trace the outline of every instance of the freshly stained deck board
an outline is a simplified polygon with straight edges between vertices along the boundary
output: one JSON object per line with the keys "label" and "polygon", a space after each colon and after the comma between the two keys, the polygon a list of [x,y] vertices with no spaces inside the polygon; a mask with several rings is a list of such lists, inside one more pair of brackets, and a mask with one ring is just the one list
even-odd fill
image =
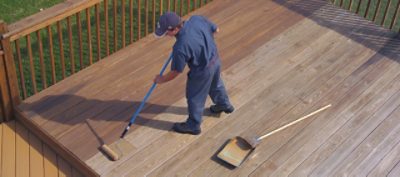
{"label": "freshly stained deck board", "polygon": [[16,155],[16,165],[16,176],[19,177],[24,177],[29,176],[29,149],[29,145],[28,141],[29,137],[29,132],[24,126],[17,122],[16,127]]}
{"label": "freshly stained deck board", "polygon": [[[44,177],[46,169],[47,169],[51,166],[56,169],[52,170],[58,173],[48,174],[46,176],[71,176],[72,170],[76,170],[67,162],[53,162],[49,163],[45,162],[45,158],[42,152],[43,141],[41,141],[32,134],[31,131],[22,124],[16,121],[9,121],[11,122],[1,123],[0,126],[0,157],[5,157],[0,159],[0,164],[2,164],[2,170],[0,170],[0,176],[11,177]],[[61,157],[57,155],[56,158],[61,161]],[[65,166],[69,166],[69,169],[63,167]],[[80,172],[76,172],[76,174],[80,174]]]}
{"label": "freshly stained deck board", "polygon": [[37,163],[30,163],[30,175],[33,176],[44,176],[44,168],[43,163],[44,159],[43,152],[43,144],[36,136],[31,133],[29,135],[30,153],[30,161],[35,162]]}
{"label": "freshly stained deck board", "polygon": [[3,136],[2,141],[3,139],[2,148],[2,160],[1,158],[2,163],[1,172],[1,176],[9,176],[11,177],[16,176],[16,168],[15,164],[16,160],[15,133],[15,121],[11,121],[13,122],[3,123]]}
{"label": "freshly stained deck board", "polygon": [[[186,100],[184,96],[185,76],[180,77],[170,83],[158,86],[125,139],[133,147],[125,152],[120,160],[115,162],[108,160],[98,149],[102,142],[115,146],[119,135],[152,83],[152,79],[168,56],[173,40],[168,38],[156,40],[150,36],[118,52],[69,78],[26,100],[20,107],[26,115],[102,176],[231,176],[308,176],[358,174],[377,176],[397,173],[399,143],[397,122],[400,91],[400,55],[392,48],[399,47],[395,35],[355,15],[318,0],[276,0],[270,1],[218,0],[191,14],[205,14],[222,29],[216,37],[223,64],[222,76],[236,110],[233,114],[217,117],[206,110],[200,136],[182,135],[170,131],[173,122],[186,120]],[[310,119],[281,132],[263,141],[244,164],[236,169],[229,168],[214,156],[225,141],[236,136],[254,136],[263,134],[329,103],[333,104],[332,108]],[[50,165],[44,173],[63,176],[75,175],[75,171],[45,146],[37,153],[47,156],[45,161],[62,164],[58,170]],[[205,105],[212,104],[209,99]]]}

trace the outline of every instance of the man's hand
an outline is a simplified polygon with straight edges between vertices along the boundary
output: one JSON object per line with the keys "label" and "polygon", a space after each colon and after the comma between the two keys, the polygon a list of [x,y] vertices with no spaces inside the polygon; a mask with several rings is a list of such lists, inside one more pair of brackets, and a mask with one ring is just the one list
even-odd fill
{"label": "man's hand", "polygon": [[155,82],[153,83],[161,84],[165,82],[165,80],[162,75],[156,75],[153,81]]}
{"label": "man's hand", "polygon": [[176,71],[171,71],[166,74],[164,75],[156,75],[153,81],[155,82],[153,83],[161,84],[169,81],[172,80],[177,77],[180,73]]}

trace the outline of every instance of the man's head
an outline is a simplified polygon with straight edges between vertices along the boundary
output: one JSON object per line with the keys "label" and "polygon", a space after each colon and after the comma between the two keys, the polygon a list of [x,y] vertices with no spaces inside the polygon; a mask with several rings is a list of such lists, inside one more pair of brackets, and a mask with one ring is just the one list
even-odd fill
{"label": "man's head", "polygon": [[179,27],[181,24],[181,19],[176,13],[172,12],[167,12],[160,16],[160,17],[156,27],[155,34],[157,37],[161,37],[165,35],[165,34],[169,36],[175,36],[179,31]]}

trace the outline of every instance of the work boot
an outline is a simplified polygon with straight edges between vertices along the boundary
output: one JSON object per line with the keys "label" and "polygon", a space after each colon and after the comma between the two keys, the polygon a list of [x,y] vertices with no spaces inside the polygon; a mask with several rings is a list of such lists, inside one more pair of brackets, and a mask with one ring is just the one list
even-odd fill
{"label": "work boot", "polygon": [[213,113],[219,113],[224,112],[228,114],[233,112],[234,111],[234,107],[231,105],[230,104],[227,108],[226,106],[225,106],[214,105],[210,106],[210,111]]}
{"label": "work boot", "polygon": [[185,122],[181,122],[183,123],[174,123],[173,128],[173,130],[179,133],[190,134],[195,135],[199,135],[201,133],[201,129],[200,128],[198,129],[193,129],[188,126]]}

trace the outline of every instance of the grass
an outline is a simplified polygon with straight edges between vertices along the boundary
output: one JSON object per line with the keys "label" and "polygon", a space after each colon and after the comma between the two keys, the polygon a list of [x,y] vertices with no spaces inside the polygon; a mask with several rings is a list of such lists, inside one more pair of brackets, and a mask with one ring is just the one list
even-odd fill
{"label": "grass", "polygon": [[36,13],[40,11],[40,9],[45,9],[52,6],[64,1],[65,0],[1,0],[0,5],[0,19],[4,20],[6,23],[11,24],[9,23],[15,22],[23,18]]}

